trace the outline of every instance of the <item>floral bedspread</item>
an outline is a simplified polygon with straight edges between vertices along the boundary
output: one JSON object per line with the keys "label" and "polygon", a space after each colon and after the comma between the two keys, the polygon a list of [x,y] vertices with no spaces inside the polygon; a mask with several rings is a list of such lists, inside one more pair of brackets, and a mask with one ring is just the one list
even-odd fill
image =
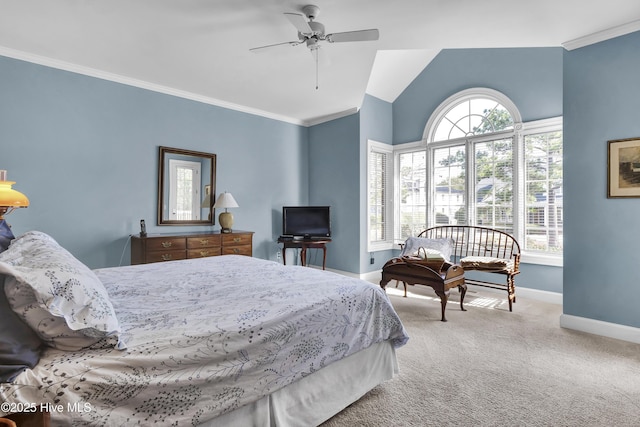
{"label": "floral bedspread", "polygon": [[0,385],[0,396],[5,403],[44,406],[52,413],[53,425],[195,425],[261,398],[329,364],[383,340],[389,340],[399,348],[408,338],[384,291],[375,285],[333,273],[305,267],[289,266],[249,257],[231,255],[217,257],[94,270],[108,292],[125,335],[127,350],[107,349],[72,351],[48,349],[36,367],[19,375],[13,383]]}

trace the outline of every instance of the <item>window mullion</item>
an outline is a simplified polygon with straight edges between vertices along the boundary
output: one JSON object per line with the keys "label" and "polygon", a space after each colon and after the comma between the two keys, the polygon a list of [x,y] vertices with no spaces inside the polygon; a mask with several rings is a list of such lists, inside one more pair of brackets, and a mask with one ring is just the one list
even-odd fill
{"label": "window mullion", "polygon": [[475,161],[475,150],[474,141],[468,138],[465,144],[467,153],[466,164],[467,173],[466,180],[466,197],[467,225],[475,225],[476,204],[475,193],[475,182],[476,178]]}

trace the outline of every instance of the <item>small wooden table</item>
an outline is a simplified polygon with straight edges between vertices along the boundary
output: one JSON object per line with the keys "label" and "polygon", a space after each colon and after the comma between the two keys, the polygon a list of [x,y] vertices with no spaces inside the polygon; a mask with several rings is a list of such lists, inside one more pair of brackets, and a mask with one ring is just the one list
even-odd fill
{"label": "small wooden table", "polygon": [[283,262],[286,266],[286,249],[292,248],[301,249],[300,256],[302,266],[306,266],[307,253],[306,252],[308,248],[318,248],[323,250],[323,262],[322,266],[324,271],[326,263],[326,244],[331,242],[331,238],[321,239],[290,239],[280,237],[277,242],[283,244],[282,253]]}

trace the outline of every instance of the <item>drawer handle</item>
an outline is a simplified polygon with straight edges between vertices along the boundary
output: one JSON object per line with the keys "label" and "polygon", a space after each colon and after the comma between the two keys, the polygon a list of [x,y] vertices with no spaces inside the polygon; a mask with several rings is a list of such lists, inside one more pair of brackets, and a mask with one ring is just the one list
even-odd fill
{"label": "drawer handle", "polygon": [[200,256],[203,257],[207,257],[209,255],[209,251],[203,250],[204,251],[200,251]]}
{"label": "drawer handle", "polygon": [[164,261],[168,261],[172,260],[172,255],[170,254],[163,254],[162,256],[162,260]]}
{"label": "drawer handle", "polygon": [[232,240],[236,243],[241,242],[241,237],[236,237]]}
{"label": "drawer handle", "polygon": [[239,254],[240,253],[240,249],[238,248],[233,248],[233,252],[236,254]]}
{"label": "drawer handle", "polygon": [[164,248],[168,248],[172,246],[172,242],[170,241],[165,241],[161,243],[162,247]]}
{"label": "drawer handle", "polygon": [[209,240],[207,239],[201,239],[200,242],[201,245],[204,246],[208,244],[209,242]]}

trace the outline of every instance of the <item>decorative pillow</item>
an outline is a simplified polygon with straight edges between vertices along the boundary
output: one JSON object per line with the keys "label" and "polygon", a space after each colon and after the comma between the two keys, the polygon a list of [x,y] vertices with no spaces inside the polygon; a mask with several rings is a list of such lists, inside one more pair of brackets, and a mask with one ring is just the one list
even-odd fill
{"label": "decorative pillow", "polygon": [[502,271],[508,272],[514,270],[514,264],[513,260],[490,257],[471,256],[460,259],[460,263],[463,268],[469,270],[479,270]]}
{"label": "decorative pillow", "polygon": [[15,238],[9,226],[4,219],[0,219],[0,253],[6,250],[9,246],[12,240]]}
{"label": "decorative pillow", "polygon": [[0,323],[0,383],[12,381],[15,377],[25,369],[34,367],[39,361],[42,343],[33,330],[21,320],[11,309],[3,291],[4,285],[4,276],[0,275],[0,317],[2,320]]}
{"label": "decorative pillow", "polygon": [[433,239],[413,237],[409,237],[405,242],[401,255],[402,256],[419,256],[418,251],[421,247],[425,249],[428,257],[435,256],[439,253],[445,261],[450,261],[450,259],[453,248],[454,241],[449,238],[441,238]]}
{"label": "decorative pillow", "polygon": [[75,350],[92,346],[115,346],[121,350],[127,347],[120,337],[120,327],[106,290],[95,274],[63,248],[51,237],[41,232],[31,231],[14,240],[8,249],[0,255],[0,272],[12,277],[7,278],[5,282],[5,293],[12,309],[18,315],[50,346],[64,350]]}

